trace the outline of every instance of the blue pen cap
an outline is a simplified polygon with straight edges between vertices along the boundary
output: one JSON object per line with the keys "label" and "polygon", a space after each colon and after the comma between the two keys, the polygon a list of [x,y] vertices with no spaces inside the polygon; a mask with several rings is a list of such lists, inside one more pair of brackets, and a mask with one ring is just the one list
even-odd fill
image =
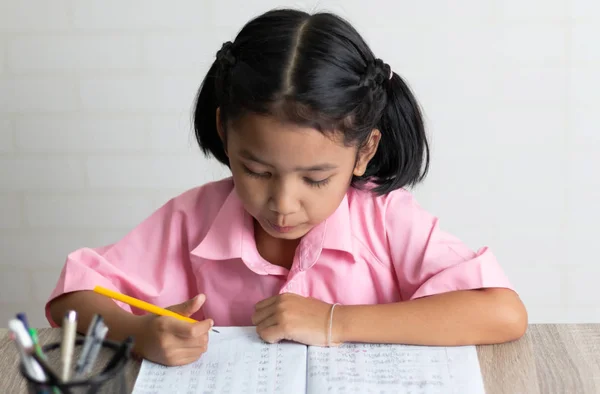
{"label": "blue pen cap", "polygon": [[25,313],[18,313],[17,315],[16,313],[16,318],[20,320],[23,324],[28,333],[30,329],[30,327],[28,323],[27,318]]}

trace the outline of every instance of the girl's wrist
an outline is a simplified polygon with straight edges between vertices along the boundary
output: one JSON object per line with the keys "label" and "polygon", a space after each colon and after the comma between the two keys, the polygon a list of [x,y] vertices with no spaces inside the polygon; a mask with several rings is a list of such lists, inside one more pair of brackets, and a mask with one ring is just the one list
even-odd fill
{"label": "girl's wrist", "polygon": [[111,315],[106,314],[107,318],[104,320],[110,320],[110,323],[107,338],[114,341],[120,342],[131,336],[134,340],[132,350],[133,353],[139,355],[141,334],[142,334],[144,329],[147,329],[147,322],[144,322],[144,315],[136,315],[128,311],[122,310],[119,306],[118,309]]}
{"label": "girl's wrist", "polygon": [[347,316],[349,307],[347,306],[337,304],[333,310],[331,322],[331,345],[333,346],[341,344],[346,342],[346,327],[348,318]]}

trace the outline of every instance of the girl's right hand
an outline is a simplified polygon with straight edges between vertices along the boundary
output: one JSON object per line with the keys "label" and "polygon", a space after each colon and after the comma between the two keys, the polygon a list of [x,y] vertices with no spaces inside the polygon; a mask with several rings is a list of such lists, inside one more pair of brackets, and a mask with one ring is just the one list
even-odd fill
{"label": "girl's right hand", "polygon": [[[209,331],[214,324],[212,320],[208,319],[194,323],[185,322],[172,317],[149,314],[139,317],[135,334],[134,351],[141,356],[153,362],[169,366],[185,365],[195,361],[207,350]],[[205,295],[201,294],[180,304],[175,305],[165,308],[182,315],[188,317],[200,309],[206,300]]]}

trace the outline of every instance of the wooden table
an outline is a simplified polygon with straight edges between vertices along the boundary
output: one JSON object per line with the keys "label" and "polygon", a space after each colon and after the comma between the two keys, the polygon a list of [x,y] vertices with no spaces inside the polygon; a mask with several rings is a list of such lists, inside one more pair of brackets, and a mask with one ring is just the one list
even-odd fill
{"label": "wooden table", "polygon": [[[541,394],[556,393],[583,394],[587,393],[596,394],[600,393],[600,324],[585,324],[581,325],[531,325],[526,335],[518,341],[507,344],[477,347],[480,364],[487,394],[504,393],[511,394],[528,393]],[[24,379],[19,375],[17,351],[6,334],[7,330],[0,328],[0,393],[22,393],[26,390]],[[60,337],[60,329],[39,329],[40,342],[44,344],[57,341]],[[132,388],[140,366],[139,360],[129,364],[127,372],[128,384]]]}

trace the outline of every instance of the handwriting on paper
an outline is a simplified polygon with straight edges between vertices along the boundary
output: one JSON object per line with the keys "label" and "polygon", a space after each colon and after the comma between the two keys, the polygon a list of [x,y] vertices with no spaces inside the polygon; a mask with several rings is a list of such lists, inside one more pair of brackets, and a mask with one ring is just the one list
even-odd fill
{"label": "handwriting on paper", "polygon": [[367,344],[346,344],[336,348],[320,348],[312,347],[308,349],[307,393],[390,393],[425,394],[441,393],[484,394],[475,348],[470,347],[454,348]]}
{"label": "handwriting on paper", "polygon": [[196,362],[184,366],[168,367],[144,361],[140,370],[133,393],[138,394],[160,394],[172,392],[190,394],[212,394],[279,393],[304,394],[306,373],[306,347],[298,344],[285,343],[270,345],[259,339],[257,335],[240,328],[219,329],[223,335],[211,337],[208,351]]}
{"label": "handwriting on paper", "polygon": [[253,327],[220,327],[221,334],[211,336],[209,350],[194,363],[178,367],[166,367],[144,360],[134,387],[134,394],[182,393],[187,394],[255,394],[279,393],[292,394],[383,394],[392,393],[415,394],[484,394],[484,389],[475,347],[431,347],[371,344],[345,344],[336,348],[307,347],[303,345],[291,343],[267,344],[258,337]]}

